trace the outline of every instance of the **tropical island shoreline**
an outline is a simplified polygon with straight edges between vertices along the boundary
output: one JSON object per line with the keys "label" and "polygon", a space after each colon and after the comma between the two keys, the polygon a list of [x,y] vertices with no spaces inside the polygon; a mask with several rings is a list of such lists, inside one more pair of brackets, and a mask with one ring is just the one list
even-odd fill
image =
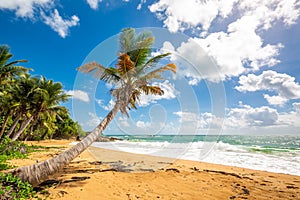
{"label": "tropical island shoreline", "polygon": [[[76,158],[67,166],[39,186],[44,196],[53,199],[296,199],[300,197],[300,176],[291,175],[267,172],[214,164],[192,161],[182,160],[116,151],[92,147],[90,147]],[[29,145],[36,145],[46,147],[44,151],[34,152],[30,154],[28,158],[9,160],[10,164],[20,167],[43,161],[57,155],[69,147],[74,140],[45,140],[43,141],[31,141],[25,142]]]}

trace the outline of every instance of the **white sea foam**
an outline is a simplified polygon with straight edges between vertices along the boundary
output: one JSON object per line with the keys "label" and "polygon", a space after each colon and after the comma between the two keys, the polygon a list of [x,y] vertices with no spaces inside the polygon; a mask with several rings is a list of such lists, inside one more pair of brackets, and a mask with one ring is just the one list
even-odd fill
{"label": "white sea foam", "polygon": [[140,142],[118,141],[116,142],[107,142],[103,143],[99,142],[93,144],[93,146],[103,148],[128,152],[133,153],[144,154],[168,157],[178,159],[183,159],[213,163],[259,170],[280,173],[291,174],[300,176],[300,152],[298,151],[279,153],[266,154],[266,153],[252,151],[244,146],[233,145],[220,142],[202,142],[202,141],[190,143],[180,143],[158,142]]}

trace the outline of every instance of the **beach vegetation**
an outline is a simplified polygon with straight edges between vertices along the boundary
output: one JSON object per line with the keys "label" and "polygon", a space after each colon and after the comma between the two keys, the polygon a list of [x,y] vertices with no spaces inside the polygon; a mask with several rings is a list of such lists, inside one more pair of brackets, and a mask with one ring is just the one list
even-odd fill
{"label": "beach vegetation", "polygon": [[28,150],[27,145],[19,141],[13,141],[10,139],[6,137],[1,141],[0,146],[0,153],[1,151],[0,158],[0,170],[4,170],[13,168],[15,167],[6,162],[8,160],[19,158],[26,158]]}
{"label": "beach vegetation", "polygon": [[36,193],[34,190],[33,186],[27,182],[23,182],[21,179],[16,176],[15,176],[10,173],[4,174],[6,173],[1,173],[0,176],[0,193],[1,199],[14,200],[29,199],[35,197],[37,197]]}
{"label": "beach vegetation", "polygon": [[133,28],[127,28],[122,30],[119,36],[119,53],[117,61],[113,67],[110,66],[106,67],[99,63],[95,62],[87,63],[77,69],[81,72],[91,74],[96,78],[112,85],[110,93],[114,98],[115,103],[113,108],[94,130],[74,146],[58,155],[48,160],[29,166],[22,167],[14,170],[14,173],[21,179],[34,185],[41,182],[70,162],[91,145],[99,136],[114,118],[118,112],[120,112],[128,116],[128,111],[132,109],[137,109],[137,103],[139,100],[141,95],[163,95],[164,93],[163,89],[153,83],[153,80],[164,80],[162,73],[169,71],[175,73],[177,68],[175,64],[170,63],[159,65],[162,59],[166,58],[171,53],[162,53],[156,52],[154,57],[152,46],[154,42],[154,38],[151,32],[142,32],[137,34]]}
{"label": "beach vegetation", "polygon": [[64,91],[61,83],[49,80],[42,76],[34,76],[29,73],[31,69],[22,66],[18,66],[18,64],[26,62],[26,60],[9,61],[14,56],[10,53],[8,45],[0,45],[0,128],[0,141],[3,141],[6,137],[11,139],[12,141],[21,140],[39,140],[53,138],[66,138],[75,137],[83,132],[79,124],[72,120],[67,109],[59,104],[67,101],[69,97]]}

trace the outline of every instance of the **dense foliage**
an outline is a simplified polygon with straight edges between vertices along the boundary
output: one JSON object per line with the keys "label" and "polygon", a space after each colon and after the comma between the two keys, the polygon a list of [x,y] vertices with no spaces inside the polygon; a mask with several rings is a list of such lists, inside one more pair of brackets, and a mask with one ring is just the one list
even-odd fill
{"label": "dense foliage", "polygon": [[32,197],[36,197],[36,193],[33,189],[33,186],[26,182],[24,182],[17,177],[9,173],[7,174],[2,173],[1,175],[0,173],[0,200],[15,200],[28,199]]}
{"label": "dense foliage", "polygon": [[[9,61],[13,56],[9,51],[7,46],[0,45],[0,171],[10,169],[15,167],[6,161],[18,158],[26,158],[29,151],[34,151],[34,147],[26,145],[19,140],[39,140],[53,138],[53,139],[68,138],[84,134],[79,124],[72,120],[67,109],[59,104],[67,101],[69,96],[64,93],[62,84],[48,80],[42,76],[33,76],[28,72],[31,70],[22,66],[17,66],[18,63],[26,62],[25,60]],[[30,184],[9,173],[0,173],[0,200],[9,200],[28,199],[33,197],[37,197],[35,192]]]}
{"label": "dense foliage", "polygon": [[15,167],[13,166],[12,166],[5,161],[16,158],[25,158],[27,155],[28,149],[27,145],[26,145],[21,142],[17,141],[13,141],[12,140],[6,137],[1,141],[0,146],[0,153],[1,151],[0,158],[0,170],[4,170],[9,169]]}
{"label": "dense foliage", "polygon": [[17,63],[25,62],[25,60],[20,60],[9,62],[12,56],[7,46],[0,45],[0,141],[5,137],[11,138],[13,141],[18,140],[38,140],[52,138],[67,138],[76,136],[83,133],[78,123],[73,121],[70,117],[67,109],[59,104],[67,101],[69,96],[64,93],[62,84],[51,80],[47,80],[44,76],[33,76],[29,74],[30,69],[20,66],[16,66]]}

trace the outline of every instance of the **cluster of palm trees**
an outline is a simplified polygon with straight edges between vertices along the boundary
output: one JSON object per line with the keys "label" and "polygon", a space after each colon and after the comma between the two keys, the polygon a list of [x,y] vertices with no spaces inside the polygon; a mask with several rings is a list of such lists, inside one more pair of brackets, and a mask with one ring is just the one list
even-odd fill
{"label": "cluster of palm trees", "polygon": [[61,83],[55,82],[48,80],[43,76],[35,77],[29,74],[30,69],[16,65],[27,61],[23,60],[18,60],[9,62],[13,55],[9,52],[9,47],[4,45],[0,45],[0,140],[6,137],[10,138],[13,140],[43,139],[58,136],[62,137],[66,134],[77,134],[80,129],[79,125],[73,121],[69,116],[68,111],[65,107],[58,105],[62,102],[66,102],[69,96],[65,94]]}

